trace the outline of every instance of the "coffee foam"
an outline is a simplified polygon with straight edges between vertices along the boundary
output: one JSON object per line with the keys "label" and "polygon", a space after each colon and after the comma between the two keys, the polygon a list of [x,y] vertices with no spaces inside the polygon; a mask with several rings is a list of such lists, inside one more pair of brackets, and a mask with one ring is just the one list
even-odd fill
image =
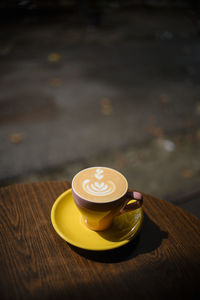
{"label": "coffee foam", "polygon": [[121,198],[126,192],[128,188],[128,184],[126,178],[122,174],[115,170],[110,168],[102,167],[94,167],[86,169],[79,172],[73,179],[72,183],[72,187],[75,193],[80,197],[87,200],[94,202],[109,202]]}

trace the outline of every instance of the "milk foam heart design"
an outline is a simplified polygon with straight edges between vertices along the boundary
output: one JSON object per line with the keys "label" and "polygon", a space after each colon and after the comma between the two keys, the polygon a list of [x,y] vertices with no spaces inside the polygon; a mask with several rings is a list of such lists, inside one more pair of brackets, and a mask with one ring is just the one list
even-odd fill
{"label": "milk foam heart design", "polygon": [[116,188],[114,183],[110,180],[107,181],[107,183],[103,182],[100,182],[100,180],[105,176],[103,175],[104,171],[102,169],[98,168],[95,173],[94,176],[94,177],[99,180],[97,181],[92,182],[90,179],[85,179],[83,182],[82,186],[85,191],[90,194],[97,196],[103,196],[108,195],[114,192]]}
{"label": "milk foam heart design", "polygon": [[95,182],[94,185],[99,189],[101,189],[104,185],[103,181],[102,183]]}

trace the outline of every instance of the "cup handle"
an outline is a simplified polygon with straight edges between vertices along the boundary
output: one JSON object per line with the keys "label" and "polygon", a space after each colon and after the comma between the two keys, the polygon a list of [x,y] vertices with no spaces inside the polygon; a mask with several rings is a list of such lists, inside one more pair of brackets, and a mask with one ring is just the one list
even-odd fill
{"label": "cup handle", "polygon": [[[126,198],[128,198],[125,205],[124,206],[120,211],[120,215],[121,214],[128,212],[129,212],[138,208],[142,206],[143,202],[143,197],[141,193],[139,192],[130,192],[128,191],[126,195]],[[127,203],[131,201],[131,200],[135,200],[135,201],[129,204]]]}

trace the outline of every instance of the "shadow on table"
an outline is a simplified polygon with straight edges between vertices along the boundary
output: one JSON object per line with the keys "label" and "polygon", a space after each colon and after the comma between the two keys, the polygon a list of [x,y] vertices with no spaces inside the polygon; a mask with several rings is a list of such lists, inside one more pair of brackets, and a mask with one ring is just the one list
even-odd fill
{"label": "shadow on table", "polygon": [[101,262],[107,263],[111,263],[123,261],[128,260],[140,254],[152,252],[160,246],[162,242],[162,240],[168,237],[168,233],[164,231],[160,230],[157,224],[156,224],[144,213],[144,220],[143,227],[139,235],[135,237],[132,241],[125,245],[119,248],[111,250],[103,251],[91,251],[78,248],[74,246],[70,246],[74,251],[88,259]]}

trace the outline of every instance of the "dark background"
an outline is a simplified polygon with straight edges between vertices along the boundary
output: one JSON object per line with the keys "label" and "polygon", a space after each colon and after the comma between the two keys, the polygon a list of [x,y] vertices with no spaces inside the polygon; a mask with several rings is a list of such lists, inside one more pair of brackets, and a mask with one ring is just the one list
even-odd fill
{"label": "dark background", "polygon": [[200,216],[200,190],[199,186],[200,172],[200,85],[200,16],[199,1],[88,1],[6,1],[0,0],[0,185],[4,186],[9,184],[42,180],[70,180],[79,170],[91,166],[100,165],[112,167],[122,172],[127,178],[131,187],[175,203],[193,214]]}

